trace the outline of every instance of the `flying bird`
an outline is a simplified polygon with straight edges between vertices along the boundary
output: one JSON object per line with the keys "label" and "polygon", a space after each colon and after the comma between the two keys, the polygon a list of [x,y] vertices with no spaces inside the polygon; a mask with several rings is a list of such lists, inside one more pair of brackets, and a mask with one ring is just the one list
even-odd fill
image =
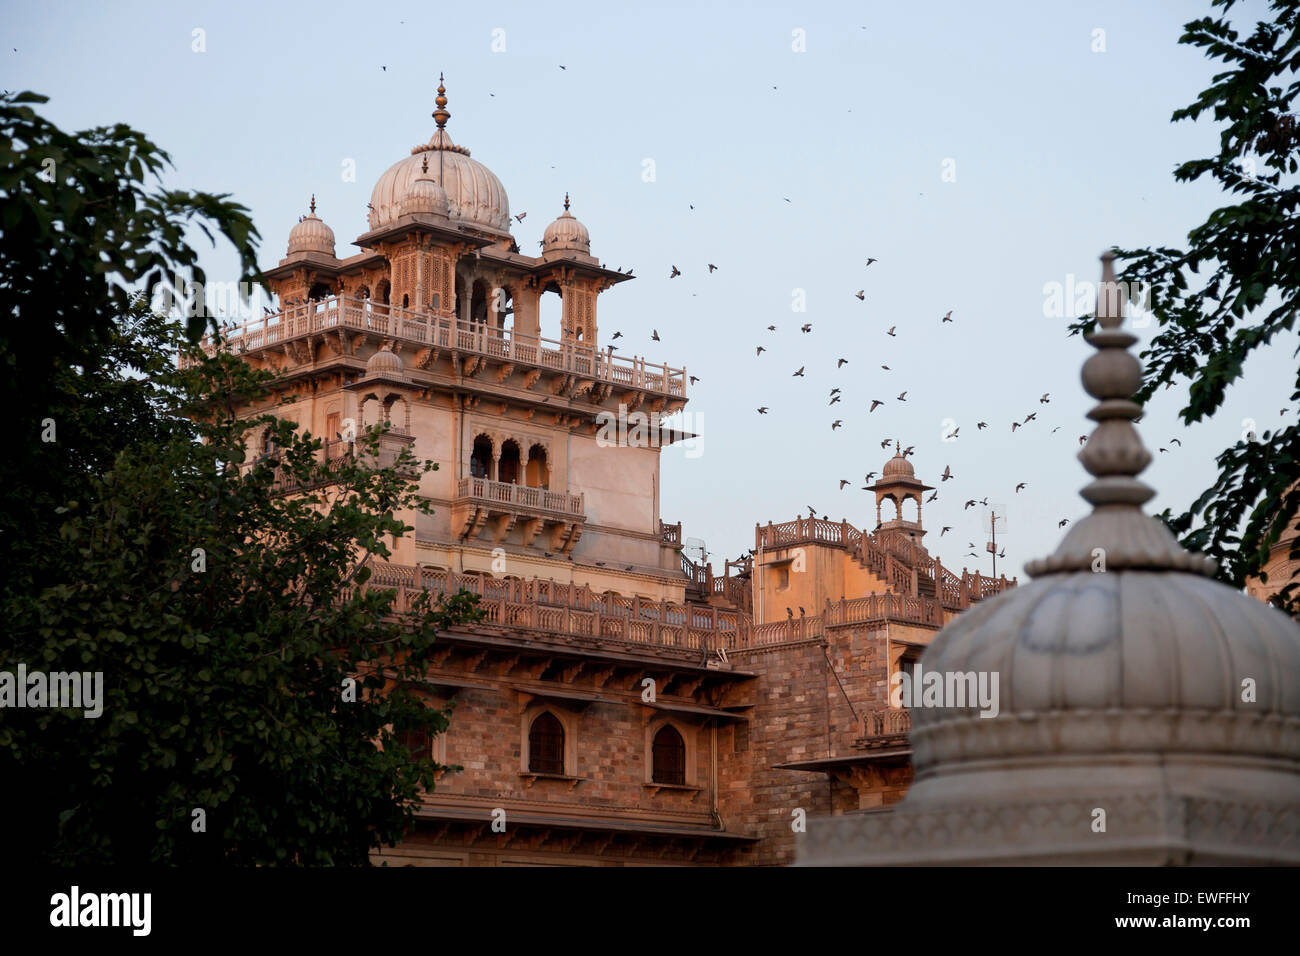
{"label": "flying bird", "polygon": [[884,370],[890,370],[890,366],[882,364],[881,367]]}
{"label": "flying bird", "polygon": [[812,327],[811,323],[807,323],[800,327],[801,332],[806,333],[810,332]]}
{"label": "flying bird", "polygon": [[842,426],[842,420],[837,419],[831,424],[832,430],[838,429],[837,428]]}
{"label": "flying bird", "polygon": [[847,359],[840,357],[837,362],[837,369],[842,367],[843,365],[848,363]]}
{"label": "flying bird", "polygon": [[841,401],[841,396],[837,395],[832,395],[828,406],[836,403]]}
{"label": "flying bird", "polygon": [[770,325],[766,328],[770,331],[775,331],[777,327],[774,325]]}
{"label": "flying bird", "polygon": [[661,341],[660,337],[656,329],[652,329],[652,341]]}
{"label": "flying bird", "polygon": [[891,326],[891,327],[886,334],[892,337],[897,337],[895,332],[896,326]]}
{"label": "flying bird", "polygon": [[1079,436],[1079,445],[1084,445],[1087,440],[1087,435],[1085,434]]}
{"label": "flying bird", "polygon": [[801,366],[799,370],[792,374],[792,377],[804,377],[805,366]]}
{"label": "flying bird", "polygon": [[941,538],[944,534],[953,529],[949,526],[943,526],[941,532]]}
{"label": "flying bird", "polygon": [[1045,404],[1050,403],[1050,393],[1045,393],[1039,399],[1040,403]]}
{"label": "flying bird", "polygon": [[764,406],[757,409],[759,414],[767,414],[768,410],[768,406]]}
{"label": "flying bird", "polygon": [[838,387],[834,387],[830,390],[829,395],[835,395],[840,393],[841,389]]}
{"label": "flying bird", "polygon": [[1015,487],[1015,492],[1018,493],[1026,487],[1027,482],[1019,482]]}
{"label": "flying bird", "polygon": [[937,491],[936,491],[926,499],[927,503],[935,501],[937,499],[938,495]]}
{"label": "flying bird", "polygon": [[909,446],[902,451],[903,457],[907,457],[914,453],[914,446]]}
{"label": "flying bird", "polygon": [[1061,519],[1058,523],[1058,528],[1063,528],[1067,524],[1069,519]]}
{"label": "flying bird", "polygon": [[877,474],[874,470],[866,474],[864,480],[869,481],[873,479]]}
{"label": "flying bird", "polygon": [[1020,426],[1021,428],[1021,423],[1017,422],[1013,422],[1011,426],[1011,431],[1014,433]]}
{"label": "flying bird", "polygon": [[841,479],[839,482],[839,486],[841,491],[847,485],[851,483],[849,480],[845,480]]}
{"label": "flying bird", "polygon": [[856,291],[855,296],[861,300],[865,300],[865,289]]}
{"label": "flying bird", "polygon": [[515,220],[521,223],[527,214],[527,211],[515,215]]}
{"label": "flying bird", "polygon": [[880,400],[872,400],[871,406],[868,412],[873,412],[879,406],[884,403]]}
{"label": "flying bird", "polygon": [[1180,439],[1174,438],[1170,439],[1171,443],[1177,444],[1177,445],[1181,446],[1182,443]]}
{"label": "flying bird", "polygon": [[888,444],[890,444],[892,440],[887,438],[881,442],[881,449],[887,448]]}
{"label": "flying bird", "polygon": [[866,267],[868,267],[872,264],[879,260],[875,258],[868,258],[866,261]]}
{"label": "flying bird", "polygon": [[756,349],[756,357],[760,355],[766,349],[759,345]]}
{"label": "flying bird", "polygon": [[975,499],[971,499],[965,502],[963,510],[966,510],[973,506],[977,503]]}
{"label": "flying bird", "polygon": [[941,476],[941,482],[949,480],[953,477],[949,465],[946,465],[943,473]]}
{"label": "flying bird", "polygon": [[1028,422],[1036,419],[1036,413],[1030,413],[1024,421],[1024,424],[1027,424]]}
{"label": "flying bird", "polygon": [[906,402],[906,398],[907,390],[901,392],[897,399],[898,401],[902,402]]}
{"label": "flying bird", "polygon": [[981,421],[977,423],[977,430],[982,430],[988,427],[986,422]]}
{"label": "flying bird", "polygon": [[948,310],[950,311],[941,319],[941,323],[944,322],[952,322],[951,316],[952,314],[952,310]]}
{"label": "flying bird", "polygon": [[689,376],[689,380],[691,385],[696,384],[699,380],[698,376]]}
{"label": "flying bird", "polygon": [[673,264],[671,267],[670,279],[681,275],[681,271]]}

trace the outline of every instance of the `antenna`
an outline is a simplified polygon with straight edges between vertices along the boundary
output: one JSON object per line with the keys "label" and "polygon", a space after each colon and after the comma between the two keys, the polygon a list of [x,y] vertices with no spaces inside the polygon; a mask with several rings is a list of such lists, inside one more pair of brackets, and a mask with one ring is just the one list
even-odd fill
{"label": "antenna", "polygon": [[1008,526],[1007,513],[1008,509],[1005,504],[991,504],[984,517],[983,525],[990,536],[990,541],[986,543],[986,550],[992,555],[993,571],[993,577],[997,577],[996,563],[998,555],[997,550],[997,536],[999,532],[1006,533]]}

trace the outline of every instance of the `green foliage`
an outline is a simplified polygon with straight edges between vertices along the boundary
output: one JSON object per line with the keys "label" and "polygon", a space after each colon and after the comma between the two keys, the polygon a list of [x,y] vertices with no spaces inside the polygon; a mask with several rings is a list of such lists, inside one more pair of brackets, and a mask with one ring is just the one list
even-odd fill
{"label": "green foliage", "polygon": [[[1270,0],[1271,20],[1262,20],[1243,36],[1226,15],[1236,0],[1214,0],[1224,15],[1188,22],[1180,42],[1197,47],[1226,66],[1192,104],[1173,113],[1172,122],[1210,117],[1220,126],[1219,153],[1177,166],[1175,178],[1186,183],[1209,176],[1235,199],[1189,232],[1185,249],[1161,247],[1115,251],[1124,266],[1117,279],[1131,288],[1151,288],[1150,307],[1160,329],[1142,355],[1147,371],[1137,400],[1145,403],[1159,388],[1187,378],[1190,388],[1180,417],[1189,425],[1212,417],[1222,406],[1228,387],[1242,377],[1246,359],[1254,350],[1268,347],[1279,334],[1294,331],[1300,295],[1300,185],[1293,179],[1300,165],[1300,121],[1293,106],[1300,88],[1300,1]],[[1217,456],[1218,476],[1180,515],[1161,515],[1187,546],[1216,558],[1221,579],[1239,588],[1268,561],[1270,550],[1300,515],[1300,429],[1294,421],[1284,429],[1244,436]],[[1300,581],[1288,584],[1279,603],[1292,614],[1300,612]],[[1085,317],[1071,326],[1072,333],[1090,331],[1094,319]],[[1300,401],[1300,370],[1289,401]]]}
{"label": "green foliage", "polygon": [[[136,279],[195,259],[173,217],[185,209],[205,232],[227,235],[251,265],[256,235],[240,208],[217,197],[145,191],[139,181],[166,157],[126,127],[67,137],[10,97],[0,99],[6,219],[0,246],[0,297],[35,335],[0,334],[0,359],[33,383],[2,469],[8,486],[0,516],[0,610],[7,623],[0,670],[103,671],[103,714],[90,720],[80,710],[0,709],[0,758],[11,859],[56,864],[103,863],[365,865],[373,847],[396,842],[410,825],[421,790],[434,787],[435,762],[396,744],[398,731],[443,732],[449,714],[427,704],[420,680],[440,629],[477,617],[472,594],[431,601],[421,592],[396,605],[396,591],[368,584],[391,541],[413,531],[396,516],[426,510],[411,477],[420,471],[408,448],[392,457],[378,427],[358,438],[355,454],[326,462],[320,440],[275,417],[269,376],[224,353],[210,357],[193,347],[195,328],[155,314],[96,265],[108,236],[119,248],[114,261]],[[58,145],[60,159],[82,172],[35,188],[16,168],[35,159],[32,142]],[[21,253],[22,244],[49,243],[54,221],[67,225],[44,253]],[[94,197],[94,223],[79,231],[65,214],[89,215],[86,197]],[[275,453],[253,456],[266,429]],[[206,833],[192,830],[195,809],[206,811]],[[42,419],[55,423],[56,441],[42,441]],[[249,401],[263,413],[241,419],[234,412]],[[41,295],[22,287],[36,269]],[[344,698],[347,680],[356,679],[355,703]]]}

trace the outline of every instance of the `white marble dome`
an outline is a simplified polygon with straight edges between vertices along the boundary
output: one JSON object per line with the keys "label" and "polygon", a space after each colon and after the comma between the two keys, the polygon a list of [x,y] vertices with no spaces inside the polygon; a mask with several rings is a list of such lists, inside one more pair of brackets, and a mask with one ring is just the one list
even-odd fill
{"label": "white marble dome", "polygon": [[569,212],[569,198],[566,193],[563,213],[546,228],[542,242],[543,253],[565,251],[572,251],[590,255],[590,236],[586,227]]}
{"label": "white marble dome", "polygon": [[428,144],[415,147],[410,156],[397,162],[382,174],[372,191],[369,224],[371,230],[380,228],[402,215],[402,202],[423,172],[423,159],[428,158],[428,175],[444,192],[449,220],[496,234],[508,235],[510,218],[508,197],[500,180],[485,166],[471,158],[467,149],[455,145],[444,129],[436,130]]}
{"label": "white marble dome", "polygon": [[313,197],[309,215],[300,220],[290,231],[287,250],[289,255],[306,252],[315,252],[335,257],[335,237],[331,228],[315,215],[315,202]]}

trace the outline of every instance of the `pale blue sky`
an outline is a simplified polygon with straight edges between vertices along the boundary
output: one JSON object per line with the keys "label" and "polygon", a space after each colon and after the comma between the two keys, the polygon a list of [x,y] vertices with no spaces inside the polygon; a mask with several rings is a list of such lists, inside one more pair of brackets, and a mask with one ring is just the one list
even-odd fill
{"label": "pale blue sky", "polygon": [[[50,94],[47,113],[67,129],[124,121],[144,130],[176,160],[168,184],[229,192],[250,207],[264,238],[263,265],[274,265],[311,192],[347,256],[378,175],[429,136],[438,71],[446,71],[452,136],[499,176],[508,191],[520,247],[531,252],[568,191],[602,262],[635,268],[639,278],[602,295],[598,311],[602,343],[619,329],[624,352],[680,366],[701,377],[688,406],[705,441],[697,458],[678,448],[664,452],[662,516],[707,542],[718,562],[753,545],[753,523],[788,520],[808,508],[871,528],[875,509],[860,480],[889,456],[879,446],[886,436],[914,446],[917,475],[935,485],[946,464],[957,476],[923,512],[931,546],[949,566],[989,569],[988,557],[965,558],[969,541],[981,545],[980,508],[961,509],[971,496],[1011,505],[1005,571],[1055,548],[1059,519],[1084,514],[1077,436],[1091,429],[1077,372],[1091,349],[1043,314],[1045,282],[1097,281],[1099,253],[1109,245],[1176,244],[1219,202],[1211,186],[1174,184],[1172,166],[1215,149],[1214,127],[1167,121],[1206,84],[1213,70],[1197,51],[1177,44],[1183,23],[1210,9],[1198,3],[859,3],[733,7],[707,3],[621,7],[610,4],[5,3],[1,86]],[[1185,432],[1174,421],[1185,390],[1160,392],[1140,428],[1157,459],[1144,477],[1161,492],[1150,507],[1182,506],[1212,478],[1214,453],[1238,437],[1245,417],[1276,428],[1293,377],[1292,336],[1252,363],[1218,419]],[[234,259],[222,248],[206,258],[211,279],[233,279]],[[940,441],[943,421],[961,425],[957,443]],[[791,311],[793,289],[807,290],[807,313]],[[191,52],[193,29],[206,30],[206,53]],[[344,160],[356,160],[357,182],[341,181]],[[1013,434],[1009,424],[1033,411],[1039,419]],[[1093,29],[1104,29],[1106,52],[1092,53]],[[655,160],[656,182],[642,181],[643,159]],[[792,51],[793,30],[806,31],[806,52]],[[956,182],[941,181],[944,160],[955,160]],[[495,28],[504,30],[505,52],[492,52]],[[827,408],[834,385],[845,400]]]}

